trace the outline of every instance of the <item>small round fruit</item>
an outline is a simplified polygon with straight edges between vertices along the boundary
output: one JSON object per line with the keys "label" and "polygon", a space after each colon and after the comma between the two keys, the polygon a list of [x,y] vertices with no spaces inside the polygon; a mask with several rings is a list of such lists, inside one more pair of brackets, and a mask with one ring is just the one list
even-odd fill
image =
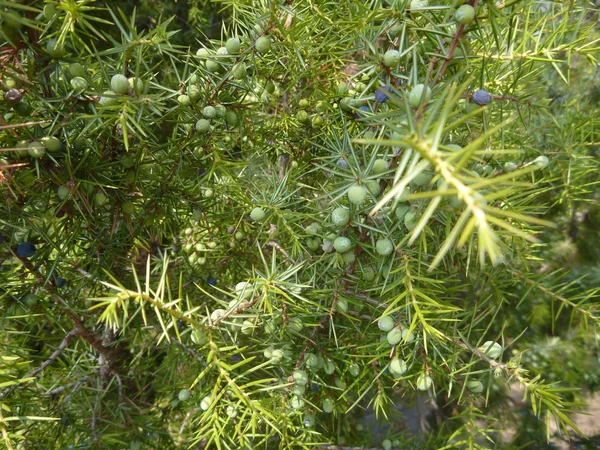
{"label": "small round fruit", "polygon": [[472,392],[476,393],[480,393],[484,391],[484,386],[482,382],[478,380],[468,380],[466,384],[467,389],[468,389]]}
{"label": "small round fruit", "polygon": [[376,159],[374,162],[372,169],[372,172],[378,174],[386,172],[389,168],[389,163],[387,160],[383,159]]}
{"label": "small round fruit", "polygon": [[255,44],[255,48],[259,53],[264,54],[270,51],[271,47],[271,40],[269,37],[265,36],[261,36],[256,40]]}
{"label": "small round fruit", "polygon": [[509,161],[504,164],[504,170],[507,172],[511,172],[517,169],[517,164],[514,163]]}
{"label": "small round fruit", "polygon": [[70,191],[66,186],[62,185],[57,189],[57,194],[60,199],[63,200],[68,197],[68,196],[70,193]]}
{"label": "small round fruit", "polygon": [[253,287],[251,283],[244,281],[236,284],[235,288],[236,294],[244,299],[248,299],[252,296],[253,292]]}
{"label": "small round fruit", "polygon": [[396,50],[389,50],[384,53],[383,60],[384,64],[388,67],[395,67],[400,61],[400,53]]}
{"label": "small round fruit", "polygon": [[193,330],[190,336],[193,343],[197,345],[204,345],[207,341],[208,343],[208,338],[205,333],[204,331],[198,329],[194,330]]}
{"label": "small round fruit", "polygon": [[413,333],[409,331],[409,328],[403,328],[402,331],[402,339],[407,343],[413,342],[415,338]]}
{"label": "small round fruit", "polygon": [[365,182],[365,185],[372,196],[375,197],[380,193],[381,189],[379,182],[375,180],[369,180]]}
{"label": "small round fruit", "polygon": [[325,399],[324,399],[322,404],[322,408],[325,413],[330,413],[332,412],[334,408],[334,404],[332,400],[328,398],[327,398]]}
{"label": "small round fruit", "polygon": [[397,24],[393,26],[388,31],[391,38],[396,38],[401,36],[404,29],[403,25],[399,24]]}
{"label": "small round fruit", "polygon": [[431,95],[431,89],[423,84],[416,84],[412,89],[409,94],[409,104],[414,108],[418,108],[423,102],[426,103],[428,102]]}
{"label": "small round fruit", "polygon": [[339,82],[336,86],[335,89],[337,94],[341,96],[346,95],[348,91],[348,87],[347,83],[343,82]]}
{"label": "small round fruit", "polygon": [[228,312],[224,309],[220,308],[213,310],[210,316],[210,318],[212,322],[216,322],[224,318],[227,313]]}
{"label": "small round fruit", "polygon": [[411,208],[407,205],[398,205],[395,210],[395,215],[398,220],[402,220],[410,209]]}
{"label": "small round fruit", "polygon": [[402,338],[402,331],[399,327],[395,327],[387,333],[387,340],[390,345],[396,345],[401,342]]}
{"label": "small round fruit", "polygon": [[352,377],[357,377],[360,373],[360,368],[358,364],[354,363],[353,363],[349,365],[348,371]]}
{"label": "small round fruit", "polygon": [[226,122],[228,126],[233,127],[237,125],[239,121],[238,115],[237,115],[235,111],[229,110],[227,110],[224,117]]}
{"label": "small round fruit", "polygon": [[237,415],[237,408],[233,405],[228,405],[226,411],[227,416],[231,418],[235,418]]}
{"label": "small round fruit", "polygon": [[300,409],[304,407],[305,403],[303,399],[301,397],[297,396],[293,396],[290,403],[293,409]]}
{"label": "small round fruit", "polygon": [[105,91],[101,97],[100,98],[99,103],[103,106],[114,106],[119,104],[119,101],[117,95],[114,91]]}
{"label": "small round fruit", "polygon": [[24,258],[28,258],[34,255],[36,251],[36,249],[35,245],[27,241],[22,243],[17,246],[16,252],[18,256]]}
{"label": "small round fruit", "polygon": [[378,320],[378,325],[379,329],[383,331],[388,332],[394,329],[395,323],[394,319],[390,316],[384,316]]}
{"label": "small round fruit", "polygon": [[289,320],[287,324],[290,330],[294,332],[299,333],[301,332],[303,328],[303,324],[301,319],[297,317],[294,317]]}
{"label": "small round fruit", "polygon": [[192,102],[189,96],[185,94],[182,94],[177,97],[177,101],[180,105],[184,106],[188,106],[192,104]]}
{"label": "small round fruit", "polygon": [[428,7],[429,5],[428,0],[412,0],[410,6],[410,10],[416,10]]}
{"label": "small round fruit", "polygon": [[335,371],[335,365],[332,361],[328,359],[328,360],[324,362],[323,369],[326,374],[330,375],[334,373]]}
{"label": "small round fruit", "polygon": [[490,94],[487,91],[483,90],[478,90],[473,93],[472,97],[473,103],[477,104],[475,105],[483,106],[487,105],[491,102],[492,98]]}
{"label": "small round fruit", "polygon": [[184,388],[185,389],[181,389],[178,394],[178,397],[180,401],[186,401],[190,399],[191,395],[190,391],[188,389]]}
{"label": "small round fruit", "polygon": [[66,55],[66,51],[64,47],[64,44],[59,44],[56,39],[51,39],[47,42],[46,46],[46,50],[49,55],[54,59],[59,59]]}
{"label": "small round fruit", "polygon": [[382,442],[382,448],[385,450],[391,450],[392,448],[392,444],[391,440],[387,439],[384,439]]}
{"label": "small round fruit", "polygon": [[389,255],[393,252],[394,248],[394,246],[391,240],[386,238],[382,238],[384,239],[379,239],[376,243],[376,249],[379,255],[380,255],[384,256]]}
{"label": "small round fruit", "polygon": [[255,222],[261,222],[265,219],[266,215],[265,211],[261,208],[260,207],[256,207],[251,211],[250,216]]}
{"label": "small round fruit", "polygon": [[349,222],[350,216],[349,210],[343,207],[338,207],[332,212],[331,219],[334,224],[339,227],[345,226]]}
{"label": "small round fruit", "polygon": [[70,80],[70,83],[75,92],[79,93],[87,89],[88,85],[87,81],[83,78],[81,77],[75,77]]}
{"label": "small round fruit", "polygon": [[209,396],[205,396],[201,401],[200,405],[201,409],[205,411],[209,409],[211,404],[211,397]]}
{"label": "small round fruit", "polygon": [[44,156],[46,152],[46,150],[42,143],[41,143],[37,141],[34,141],[28,144],[28,154],[34,158],[40,158]]}
{"label": "small round fruit", "polygon": [[44,6],[43,11],[44,18],[48,21],[52,20],[57,14],[57,10],[54,4],[49,3]]}
{"label": "small round fruit", "polygon": [[313,222],[305,228],[305,232],[310,236],[314,236],[320,233],[321,231],[321,227],[317,222]]}
{"label": "small round fruit", "polygon": [[375,277],[375,271],[372,266],[367,266],[363,268],[362,273],[362,279],[365,281],[373,281]]}
{"label": "small round fruit", "polygon": [[232,55],[235,54],[239,53],[241,46],[240,40],[237,38],[233,37],[228,39],[225,46],[227,53]]}
{"label": "small round fruit", "polygon": [[304,355],[304,360],[306,365],[311,368],[314,368],[318,366],[318,358],[314,353],[306,352]]}
{"label": "small round fruit", "polygon": [[548,157],[544,155],[541,155],[537,157],[533,162],[539,169],[544,168],[548,166],[549,162],[549,161]]}
{"label": "small round fruit", "polygon": [[216,108],[212,106],[209,105],[209,106],[204,107],[202,111],[202,115],[207,119],[211,119],[215,117],[217,114]]}
{"label": "small round fruit", "polygon": [[390,372],[396,377],[400,377],[401,376],[406,372],[408,368],[406,362],[402,359],[398,359],[396,358],[391,361],[389,368]]}
{"label": "small round fruit", "polygon": [[416,218],[417,213],[414,211],[408,211],[404,217],[404,224],[409,231],[415,228],[417,223]]}
{"label": "small round fruit", "polygon": [[209,198],[213,197],[214,193],[214,191],[210,188],[203,191],[203,195],[205,198]]}
{"label": "small round fruit", "polygon": [[319,247],[320,243],[318,238],[309,238],[306,240],[306,244],[309,249],[313,251],[317,250]]}
{"label": "small round fruit", "polygon": [[135,206],[133,202],[131,201],[126,201],[121,204],[121,209],[124,214],[130,215],[134,213],[135,211]]}
{"label": "small round fruit", "polygon": [[425,374],[421,374],[417,380],[417,388],[422,391],[426,391],[430,389],[431,388],[433,383],[432,378]]}
{"label": "small round fruit", "polygon": [[70,64],[69,65],[68,69],[72,77],[81,77],[83,78],[87,76],[87,74],[85,68],[79,63],[75,62]]}
{"label": "small round fruit", "polygon": [[356,205],[362,204],[365,200],[367,196],[367,191],[365,187],[361,185],[354,185],[349,188],[347,195],[350,202]]}
{"label": "small round fruit", "polygon": [[475,9],[470,5],[463,5],[458,8],[455,13],[455,18],[458,23],[466,25],[470,24],[475,18]]}
{"label": "small round fruit", "polygon": [[355,262],[356,258],[356,257],[355,253],[351,250],[350,251],[342,253],[341,255],[343,260],[345,264],[351,264]]}
{"label": "small round fruit", "polygon": [[131,77],[127,79],[132,93],[139,95],[143,93],[144,89],[144,81],[141,79],[137,77]]}
{"label": "small round fruit", "polygon": [[335,239],[333,243],[334,249],[338,252],[343,253],[348,251],[352,248],[352,244],[350,240],[350,239],[347,238],[342,236],[340,236]]}
{"label": "small round fruit", "polygon": [[272,347],[267,347],[263,352],[263,356],[267,359],[271,359],[273,354],[274,348]]}
{"label": "small round fruit", "polygon": [[419,186],[424,186],[428,184],[432,179],[433,178],[433,174],[428,172],[422,171],[424,172],[419,173],[412,181],[414,185]]}
{"label": "small round fruit", "polygon": [[201,119],[196,122],[196,123],[195,127],[198,132],[203,133],[208,133],[210,130],[210,121],[206,119]]}
{"label": "small round fruit", "polygon": [[502,346],[498,343],[494,341],[486,341],[483,345],[479,347],[479,350],[490,358],[495,359],[501,355],[503,350]]}
{"label": "small round fruit", "polygon": [[303,418],[303,423],[305,427],[310,428],[314,426],[315,422],[315,416],[312,414],[305,414]]}
{"label": "small round fruit", "polygon": [[308,384],[308,374],[303,370],[299,369],[294,371],[292,376],[295,384],[304,385]]}
{"label": "small round fruit", "polygon": [[341,299],[341,298],[336,301],[335,306],[336,311],[340,312],[341,313],[347,313],[348,309],[348,303],[345,299]]}
{"label": "small round fruit", "polygon": [[110,84],[111,90],[118,94],[122,94],[123,95],[129,92],[130,87],[128,79],[124,75],[120,74],[115,74],[111,79]]}
{"label": "small round fruit", "polygon": [[60,151],[62,147],[62,145],[61,141],[57,138],[53,136],[49,136],[51,137],[46,137],[41,140],[43,145],[49,152],[53,152]]}
{"label": "small round fruit", "polygon": [[101,206],[105,205],[107,203],[108,199],[108,198],[102,191],[98,191],[95,195],[94,200],[96,205]]}

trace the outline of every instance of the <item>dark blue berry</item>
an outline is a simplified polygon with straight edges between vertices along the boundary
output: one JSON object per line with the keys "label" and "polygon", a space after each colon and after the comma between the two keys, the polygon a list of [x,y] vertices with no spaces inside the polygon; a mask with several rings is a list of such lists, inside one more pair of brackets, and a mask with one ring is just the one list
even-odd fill
{"label": "dark blue berry", "polygon": [[57,277],[56,280],[56,287],[58,288],[62,288],[66,286],[67,282],[64,278],[61,277]]}
{"label": "dark blue berry", "polygon": [[28,258],[34,255],[36,249],[35,245],[29,242],[23,242],[17,246],[16,252],[18,256],[24,258]]}
{"label": "dark blue berry", "polygon": [[392,92],[390,91],[392,90],[390,86],[385,85],[380,87],[379,87],[375,93],[375,98],[377,102],[382,103],[383,103],[389,99],[388,92]]}
{"label": "dark blue berry", "polygon": [[337,166],[341,167],[342,168],[348,168],[349,166],[348,162],[343,158],[339,158],[339,160],[337,162]]}
{"label": "dark blue berry", "polygon": [[213,277],[208,277],[207,281],[209,285],[214,286],[217,284],[217,279]]}
{"label": "dark blue berry", "polygon": [[365,112],[369,112],[370,110],[368,106],[360,106],[355,114],[355,118],[358,118],[363,117]]}
{"label": "dark blue berry", "polygon": [[492,97],[491,96],[487,91],[483,90],[479,90],[475,92],[474,92],[472,96],[472,99],[475,104],[482,106],[488,105],[491,101]]}
{"label": "dark blue berry", "polygon": [[0,244],[4,242],[5,238],[4,236],[0,234]]}

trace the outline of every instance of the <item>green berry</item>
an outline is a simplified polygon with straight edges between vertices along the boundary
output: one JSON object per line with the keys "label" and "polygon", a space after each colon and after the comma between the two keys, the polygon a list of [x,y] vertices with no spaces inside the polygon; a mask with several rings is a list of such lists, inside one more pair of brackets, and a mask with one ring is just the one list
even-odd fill
{"label": "green berry", "polygon": [[233,77],[238,80],[242,80],[246,78],[248,74],[246,64],[242,62],[233,67],[232,72]]}
{"label": "green berry", "polygon": [[318,366],[318,359],[316,355],[312,353],[308,352],[307,351],[304,355],[304,359],[305,363],[308,367],[314,368]]}
{"label": "green berry", "polygon": [[388,439],[384,439],[382,442],[382,448],[385,450],[391,450],[392,448],[392,442]]}
{"label": "green berry", "polygon": [[348,371],[352,377],[357,377],[360,373],[360,368],[357,363],[353,363],[349,366]]}
{"label": "green berry", "polygon": [[233,405],[228,405],[226,411],[227,416],[231,418],[235,418],[237,415],[237,408]]}
{"label": "green berry", "polygon": [[320,233],[321,231],[321,227],[318,223],[314,222],[313,222],[305,228],[305,231],[308,235],[313,236],[314,236]]}
{"label": "green berry", "polygon": [[96,205],[101,206],[105,205],[108,201],[108,197],[101,191],[98,191],[95,195],[94,200]]}
{"label": "green berry", "polygon": [[119,104],[119,101],[117,95],[114,91],[108,91],[104,92],[99,101],[102,106],[108,106],[106,107],[114,106]]}
{"label": "green berry", "polygon": [[384,53],[383,60],[384,64],[388,67],[395,67],[400,61],[400,53],[396,50],[389,50]]}
{"label": "green berry", "polygon": [[201,119],[196,122],[196,123],[195,127],[198,132],[203,133],[208,133],[210,130],[210,121],[205,119]]}
{"label": "green berry", "polygon": [[363,280],[368,281],[373,281],[375,277],[375,270],[370,266],[368,266],[363,268],[362,272],[362,276]]}
{"label": "green berry", "polygon": [[332,412],[334,408],[334,404],[332,400],[328,398],[327,398],[323,400],[322,406],[323,412],[327,413],[331,413]]}
{"label": "green berry", "polygon": [[349,188],[347,195],[350,202],[356,205],[362,204],[365,200],[367,196],[367,191],[364,186],[360,185],[354,185]]}
{"label": "green berry", "polygon": [[376,249],[379,255],[386,256],[386,255],[390,255],[394,249],[394,245],[390,239],[385,238],[383,239],[379,239],[376,243]]}
{"label": "green berry", "polygon": [[417,186],[424,186],[428,184],[432,179],[433,178],[433,174],[428,172],[421,172],[411,181]]}
{"label": "green berry", "polygon": [[118,94],[122,94],[123,95],[129,92],[130,87],[128,79],[124,75],[120,74],[115,74],[111,79],[110,84],[111,90]]}
{"label": "green berry", "polygon": [[66,51],[63,44],[59,44],[56,39],[51,39],[47,42],[46,46],[46,50],[49,55],[54,59],[59,59],[66,55]]}
{"label": "green berry", "polygon": [[342,298],[336,300],[335,307],[336,311],[340,312],[341,313],[347,313],[348,309],[348,302],[344,299],[340,299]]}
{"label": "green berry", "polygon": [[335,365],[332,361],[328,359],[328,360],[324,362],[324,364],[323,369],[326,374],[330,375],[334,373],[335,371]]}
{"label": "green berry", "polygon": [[297,396],[292,397],[292,398],[290,403],[293,409],[301,409],[304,407],[305,403],[303,399]]}
{"label": "green berry", "polygon": [[192,104],[191,100],[189,96],[185,94],[182,94],[177,97],[177,101],[180,105],[184,106],[188,106]]}
{"label": "green berry", "polygon": [[299,369],[295,371],[294,372],[292,376],[295,384],[304,385],[308,384],[308,374],[303,370]]}
{"label": "green berry", "polygon": [[320,244],[319,239],[315,238],[309,238],[306,240],[306,244],[309,249],[313,251],[317,250],[318,249]]}
{"label": "green berry", "polygon": [[417,224],[416,218],[417,214],[415,211],[409,211],[405,214],[404,219],[404,224],[409,231],[415,228]]}
{"label": "green berry", "polygon": [[345,264],[351,264],[355,262],[356,258],[356,257],[355,253],[351,250],[341,254],[343,260]]}
{"label": "green berry", "polygon": [[517,169],[517,164],[514,163],[509,161],[504,164],[504,170],[507,172],[511,172]]}
{"label": "green berry", "polygon": [[378,325],[379,329],[383,331],[388,332],[394,329],[395,323],[394,319],[390,316],[384,316],[378,320]]}
{"label": "green berry", "polygon": [[455,14],[455,18],[458,23],[466,25],[472,23],[475,18],[475,9],[470,5],[462,5],[456,10]]}
{"label": "green berry", "polygon": [[239,53],[241,46],[240,40],[237,38],[229,38],[226,43],[225,47],[227,51],[227,53],[231,55]]}
{"label": "green berry", "polygon": [[409,331],[409,328],[402,328],[402,339],[407,343],[413,342],[415,338],[414,337],[413,333]]}
{"label": "green berry", "polygon": [[346,252],[350,250],[352,246],[351,240],[345,237],[339,236],[334,240],[333,245],[336,251],[342,253]]}
{"label": "green berry", "polygon": [[475,393],[479,393],[483,392],[484,388],[484,386],[481,381],[477,380],[469,380],[466,384],[466,388]]}
{"label": "green berry", "polygon": [[70,80],[70,83],[75,92],[81,92],[87,89],[88,85],[87,81],[84,78],[80,77],[75,77]]}
{"label": "green berry", "polygon": [[209,396],[205,396],[201,401],[200,405],[201,409],[205,411],[209,409],[211,405],[211,397]]}
{"label": "green berry", "polygon": [[417,10],[423,8],[425,8],[429,6],[428,0],[412,0],[410,6],[410,10]]}
{"label": "green berry", "polygon": [[266,215],[265,211],[261,208],[260,207],[256,207],[251,211],[250,216],[255,222],[261,222],[265,219]]}
{"label": "green berry", "polygon": [[348,87],[347,83],[343,82],[339,82],[336,86],[335,90],[338,95],[342,96],[348,93]]}
{"label": "green berry", "polygon": [[255,48],[259,53],[263,54],[269,52],[271,48],[271,40],[269,37],[265,36],[261,36],[256,40],[255,44]]}
{"label": "green berry", "polygon": [[189,390],[184,388],[185,389],[181,389],[178,394],[178,397],[180,401],[188,401],[191,396],[191,394]]}
{"label": "green berry", "polygon": [[407,205],[398,205],[395,210],[395,215],[398,220],[402,220],[410,209],[411,208]]}
{"label": "green berry", "polygon": [[34,141],[28,144],[28,151],[29,155],[36,159],[44,156],[46,152],[46,150],[43,144],[37,141]]}
{"label": "green berry", "polygon": [[70,73],[72,77],[80,77],[85,78],[87,75],[85,68],[79,63],[75,62],[76,63],[71,63],[68,68],[69,72]]}
{"label": "green berry", "polygon": [[403,25],[399,24],[396,24],[389,29],[389,34],[391,38],[396,38],[401,36],[404,29]]}
{"label": "green berry", "polygon": [[48,21],[52,20],[57,14],[57,10],[54,4],[49,3],[44,6],[43,11],[44,18]]}
{"label": "green berry", "polygon": [[407,370],[407,365],[405,361],[401,359],[393,359],[390,363],[389,370],[395,378],[402,376]]}
{"label": "green berry", "polygon": [[233,127],[237,125],[239,121],[238,117],[235,111],[229,110],[227,110],[224,117],[226,122],[228,126]]}
{"label": "green berry", "polygon": [[387,333],[387,340],[390,345],[396,345],[401,342],[402,338],[402,331],[399,327],[395,327]]}
{"label": "green berry", "polygon": [[389,168],[389,163],[387,160],[383,159],[376,159],[373,164],[372,171],[373,173],[378,174],[386,172]]}
{"label": "green berry", "polygon": [[301,332],[303,328],[303,324],[301,319],[297,317],[294,317],[289,320],[287,326],[294,332],[299,333]]}
{"label": "green berry", "polygon": [[422,391],[426,391],[430,389],[431,388],[433,383],[432,378],[425,374],[421,374],[418,379],[417,382],[417,388]]}
{"label": "green berry", "polygon": [[210,119],[214,118],[217,114],[217,111],[215,107],[209,105],[209,106],[204,107],[202,111],[202,114],[205,118]]}
{"label": "green berry", "polygon": [[549,162],[548,156],[542,155],[540,156],[539,156],[533,161],[536,166],[540,168],[544,168],[548,166]]}
{"label": "green berry", "polygon": [[57,194],[60,199],[61,200],[65,200],[63,199],[67,198],[70,193],[70,191],[66,186],[62,185],[57,189]]}
{"label": "green berry", "polygon": [[431,95],[431,89],[423,84],[416,84],[412,89],[409,94],[409,104],[414,108],[418,108],[422,102],[427,103]]}
{"label": "green berry", "polygon": [[[132,77],[128,78],[128,80],[131,92],[132,92],[136,95],[140,95],[143,93],[144,89],[144,81],[141,79],[137,77]],[[191,98],[191,93],[190,96]]]}
{"label": "green berry", "polygon": [[349,210],[343,207],[338,207],[332,212],[331,219],[334,225],[340,227],[345,226],[349,222],[350,216]]}
{"label": "green berry", "polygon": [[381,189],[380,186],[379,182],[375,180],[369,180],[365,182],[365,185],[367,189],[373,197],[375,197],[379,194]]}
{"label": "green berry", "polygon": [[502,353],[503,349],[501,345],[494,341],[486,341],[483,345],[479,347],[479,350],[490,358],[495,359],[499,357]]}
{"label": "green berry", "polygon": [[310,428],[314,426],[315,422],[315,416],[312,414],[305,414],[303,418],[303,423],[305,427]]}
{"label": "green berry", "polygon": [[53,136],[49,136],[42,139],[42,143],[46,149],[50,152],[56,152],[61,150],[62,149],[62,145],[61,141],[57,138]]}
{"label": "green berry", "polygon": [[134,213],[135,211],[135,206],[133,202],[131,201],[126,201],[121,204],[121,209],[124,214],[130,215]]}

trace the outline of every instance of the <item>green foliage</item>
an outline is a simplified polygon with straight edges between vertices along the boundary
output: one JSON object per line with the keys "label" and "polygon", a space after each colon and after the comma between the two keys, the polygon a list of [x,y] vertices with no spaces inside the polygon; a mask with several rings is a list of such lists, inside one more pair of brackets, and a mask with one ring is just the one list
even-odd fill
{"label": "green foliage", "polygon": [[[502,409],[511,386],[521,386],[531,412],[549,428],[538,439],[548,439],[551,421],[565,434],[579,431],[570,416],[598,386],[598,249],[588,244],[598,237],[598,205],[597,33],[588,2],[469,2],[476,14],[454,22],[459,1],[282,2],[237,0],[173,2],[159,18],[160,2],[144,1],[136,11],[128,4],[68,0],[59,2],[0,3],[2,111],[0,168],[4,202],[0,208],[1,339],[0,428],[5,448],[312,448],[329,444],[432,448],[483,448],[524,445],[519,434],[512,443],[502,442],[500,433],[515,424]],[[437,405],[438,424],[426,435],[415,436],[399,426],[397,404],[426,399]],[[381,436],[364,432],[369,411],[390,425]],[[484,107],[471,101],[474,91],[486,90],[493,100]],[[32,256],[17,255],[16,247],[26,241],[36,245]],[[210,29],[219,12],[225,19],[219,32]]]}

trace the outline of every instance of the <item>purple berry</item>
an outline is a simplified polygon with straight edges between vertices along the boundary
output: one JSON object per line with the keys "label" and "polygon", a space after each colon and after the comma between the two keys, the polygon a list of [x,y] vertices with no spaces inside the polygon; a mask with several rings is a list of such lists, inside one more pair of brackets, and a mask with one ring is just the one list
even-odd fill
{"label": "purple berry", "polygon": [[67,282],[64,278],[60,277],[57,277],[55,283],[57,288],[62,288],[66,286]]}
{"label": "purple berry", "polygon": [[487,91],[483,90],[479,90],[475,92],[474,92],[472,96],[472,99],[475,104],[482,106],[488,105],[491,101],[492,97],[491,96]]}
{"label": "purple berry", "polygon": [[342,168],[348,168],[349,166],[348,162],[343,158],[339,158],[338,162],[337,160],[337,165]]}
{"label": "purple berry", "polygon": [[18,256],[24,258],[28,258],[34,255],[36,249],[35,245],[29,242],[25,242],[20,244],[17,246],[16,252]]}
{"label": "purple berry", "polygon": [[389,97],[387,93],[392,91],[391,87],[389,86],[384,85],[384,86],[379,87],[375,93],[375,98],[377,102],[382,103],[383,103],[389,99]]}
{"label": "purple berry", "polygon": [[213,277],[208,277],[207,281],[209,285],[214,286],[217,284],[217,279]]}

